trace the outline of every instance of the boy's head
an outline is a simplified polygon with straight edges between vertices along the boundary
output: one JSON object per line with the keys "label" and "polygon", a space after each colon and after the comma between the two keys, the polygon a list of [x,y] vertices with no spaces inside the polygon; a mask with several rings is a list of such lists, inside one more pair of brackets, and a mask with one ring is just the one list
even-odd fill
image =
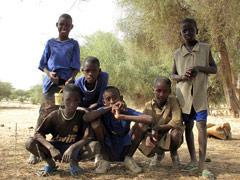
{"label": "boy's head", "polygon": [[158,105],[162,106],[166,103],[167,99],[171,92],[171,83],[170,79],[164,76],[161,76],[157,77],[154,81],[154,82],[152,90],[155,97]]}
{"label": "boy's head", "polygon": [[56,24],[57,27],[59,32],[59,37],[66,38],[68,38],[69,34],[73,27],[72,21],[72,17],[68,14],[62,14],[59,18],[57,23]]}
{"label": "boy's head", "polygon": [[180,22],[180,34],[184,40],[186,42],[190,42],[195,40],[196,33],[197,35],[198,33],[197,25],[195,20],[190,18],[186,18],[184,19]]}
{"label": "boy's head", "polygon": [[65,107],[65,111],[69,113],[75,113],[73,112],[77,109],[79,102],[80,104],[80,89],[77,85],[73,84],[69,84],[65,86],[63,90],[63,100]]}
{"label": "boy's head", "polygon": [[106,87],[103,93],[103,104],[107,106],[113,105],[117,102],[122,100],[123,98],[120,94],[120,93],[119,89],[113,86],[109,86],[107,87]]}
{"label": "boy's head", "polygon": [[87,83],[92,84],[94,84],[96,81],[99,75],[99,74],[101,71],[99,60],[95,57],[90,57],[92,56],[88,57],[87,57],[84,62],[83,65],[82,71],[84,75],[87,82]]}

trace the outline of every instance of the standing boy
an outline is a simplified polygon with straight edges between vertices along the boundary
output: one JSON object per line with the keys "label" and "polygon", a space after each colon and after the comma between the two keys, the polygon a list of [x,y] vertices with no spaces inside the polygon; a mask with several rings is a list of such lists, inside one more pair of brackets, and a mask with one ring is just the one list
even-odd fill
{"label": "standing boy", "polygon": [[181,110],[178,102],[176,98],[170,97],[169,96],[171,92],[171,82],[168,78],[163,76],[158,76],[154,81],[152,90],[154,95],[154,99],[146,103],[145,108],[142,113],[150,115],[153,117],[153,122],[150,127],[150,132],[147,133],[144,140],[140,143],[139,149],[143,154],[149,157],[153,157],[149,167],[158,167],[161,165],[161,161],[164,157],[165,151],[170,151],[172,162],[173,167],[177,169],[180,165],[179,157],[177,151],[181,145],[183,141],[183,133],[185,128],[183,124]]}
{"label": "standing boy", "polygon": [[75,84],[79,86],[81,91],[81,98],[80,107],[84,107],[90,109],[88,110],[96,109],[102,106],[103,90],[107,87],[108,81],[108,73],[104,72],[101,71],[100,64],[99,60],[95,57],[87,57],[84,62],[83,65],[82,71],[84,75],[85,76],[81,77],[75,81]]}
{"label": "standing boy", "polygon": [[[202,173],[203,178],[208,179],[214,179],[214,175],[206,168],[205,162],[207,143],[206,123],[207,121],[207,88],[208,74],[214,74],[217,72],[217,68],[212,56],[209,44],[205,43],[198,42],[195,37],[198,32],[196,23],[193,19],[185,18],[180,24],[180,33],[185,43],[174,53],[174,63],[172,73],[172,79],[177,81],[176,92],[177,97],[179,101],[182,111],[183,115],[183,119],[185,123],[186,127],[186,139],[191,159],[190,163],[185,167],[184,171],[191,171],[198,168]],[[193,120],[196,120],[196,124],[198,131],[199,155],[199,162],[197,163],[194,141],[193,131],[192,131],[194,124]]]}
{"label": "standing boy", "polygon": [[[61,89],[63,85],[66,85],[74,82],[75,77],[80,69],[80,51],[79,46],[77,41],[69,38],[69,34],[73,27],[72,21],[72,17],[67,14],[62,14],[59,18],[56,24],[59,33],[57,38],[53,38],[47,41],[43,54],[38,67],[41,71],[45,72],[46,75],[43,81],[43,92],[41,106],[39,112],[39,116],[37,122],[36,128],[38,128],[42,121],[53,111],[59,108],[59,106],[55,105],[54,93],[58,93]],[[38,159],[31,155],[28,161],[29,163],[33,164],[37,163]]]}
{"label": "standing boy", "polygon": [[[138,173],[142,171],[140,167],[136,163],[132,157],[138,146],[143,137],[144,133],[146,130],[146,124],[152,123],[152,117],[148,115],[144,115],[132,109],[128,108],[126,112],[121,112],[120,107],[122,103],[122,98],[119,91],[116,87],[110,86],[104,90],[103,95],[103,103],[105,106],[100,108],[96,111],[92,111],[84,115],[84,122],[92,122],[92,126],[98,141],[101,143],[103,159],[100,160],[95,172],[99,173],[106,173],[110,166],[110,161],[112,162],[116,161],[119,162],[123,162],[124,165],[134,173]],[[134,126],[130,127],[131,120],[132,121],[136,122]],[[96,120],[97,118],[101,118],[100,120]]]}
{"label": "standing boy", "polygon": [[[38,157],[41,156],[42,160],[46,162],[48,165],[39,170],[36,174],[42,177],[47,177],[53,172],[57,170],[58,166],[56,165],[56,161],[65,163],[69,163],[69,167],[70,171],[73,176],[79,176],[83,171],[78,165],[78,161],[84,159],[91,158],[97,153],[99,153],[100,147],[99,143],[92,141],[93,133],[89,126],[83,121],[83,116],[85,112],[77,109],[78,105],[80,101],[80,96],[79,89],[75,84],[70,84],[65,86],[63,92],[63,99],[65,107],[66,108],[62,109],[56,110],[49,114],[37,129],[34,137],[29,138],[26,142],[26,149],[36,156]],[[51,134],[53,138],[49,141],[46,140],[46,135]]]}

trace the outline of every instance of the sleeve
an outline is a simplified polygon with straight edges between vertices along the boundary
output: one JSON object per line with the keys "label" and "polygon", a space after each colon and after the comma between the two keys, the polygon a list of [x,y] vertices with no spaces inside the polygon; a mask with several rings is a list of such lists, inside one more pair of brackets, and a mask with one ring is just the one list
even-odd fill
{"label": "sleeve", "polygon": [[98,100],[97,103],[101,105],[102,105],[103,96],[103,92],[106,87],[107,87],[108,83],[109,76],[108,73],[104,72],[101,72],[100,76],[101,74],[101,79],[98,80],[101,82],[101,88],[99,94]]}
{"label": "sleeve", "polygon": [[81,77],[77,79],[74,83],[74,84],[78,86],[80,90],[80,98],[81,96],[80,100],[82,101],[83,100],[83,96],[84,98],[85,96],[82,90],[82,80],[83,82],[82,78],[84,77]]}
{"label": "sleeve", "polygon": [[177,99],[174,99],[171,104],[172,112],[171,110],[172,114],[172,118],[169,122],[168,124],[172,126],[173,128],[181,130],[182,132],[184,131],[184,127],[182,118],[182,114],[179,103],[178,103]]}
{"label": "sleeve", "polygon": [[44,68],[48,68],[48,60],[51,54],[51,50],[50,47],[49,42],[48,40],[44,50],[43,54],[40,60],[39,67],[38,67],[42,72]]}
{"label": "sleeve", "polygon": [[78,69],[76,70],[80,71],[80,65],[81,67],[80,62],[80,50],[79,45],[77,41],[75,41],[75,45],[74,46],[72,60],[70,66],[72,69]]}
{"label": "sleeve", "polygon": [[123,114],[128,115],[137,116],[142,115],[142,113],[134,110],[130,108],[128,108],[128,111]]}
{"label": "sleeve", "polygon": [[53,125],[55,113],[53,112],[49,114],[43,121],[37,129],[36,132],[41,134],[44,135],[49,134],[53,132],[53,126],[55,125]]}

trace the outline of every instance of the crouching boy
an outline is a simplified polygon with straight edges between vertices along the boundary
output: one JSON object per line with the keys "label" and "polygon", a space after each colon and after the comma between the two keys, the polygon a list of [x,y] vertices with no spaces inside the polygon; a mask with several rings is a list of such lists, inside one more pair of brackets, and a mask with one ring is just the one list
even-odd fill
{"label": "crouching boy", "polygon": [[[77,109],[80,99],[80,88],[73,84],[69,84],[63,88],[63,99],[65,108],[54,111],[48,115],[42,123],[37,129],[35,133],[34,137],[30,137],[26,142],[26,149],[36,156],[42,158],[48,165],[39,170],[36,174],[42,177],[49,176],[52,172],[56,171],[58,167],[56,164],[57,161],[64,163],[69,163],[69,168],[72,175],[76,176],[80,175],[83,171],[78,165],[78,161],[81,160],[92,157],[100,151],[100,144],[97,142],[91,141],[92,139],[93,133],[88,124],[83,121],[83,116],[85,112]],[[52,134],[52,139],[48,142],[45,137],[46,134]]]}
{"label": "crouching boy", "polygon": [[[98,109],[99,110],[88,112],[90,113],[85,114],[83,118],[85,122],[92,122],[92,127],[94,131],[98,141],[100,142],[102,149],[102,156],[103,158],[99,160],[98,165],[96,169],[96,173],[106,173],[110,166],[110,162],[122,162],[130,170],[135,173],[138,173],[142,171],[140,167],[136,163],[132,157],[142,139],[147,128],[147,124],[152,123],[152,117],[149,115],[144,115],[130,108],[127,108],[127,111],[121,111],[123,103],[122,98],[119,91],[116,87],[110,86],[104,90],[103,95],[103,103],[105,106]],[[135,122],[135,125],[131,127],[130,126],[131,121]]]}
{"label": "crouching boy", "polygon": [[166,77],[160,76],[155,79],[152,90],[154,95],[153,99],[145,104],[145,108],[143,112],[145,114],[151,115],[153,118],[153,122],[150,127],[149,131],[146,135],[145,139],[140,143],[139,149],[143,154],[149,157],[153,157],[150,163],[150,167],[156,167],[161,165],[161,161],[164,157],[166,151],[170,151],[171,155],[172,163],[173,167],[179,167],[180,163],[179,158],[177,151],[181,145],[183,141],[183,137],[184,127],[182,120],[181,111],[177,99],[173,97],[168,97],[171,92],[171,81]]}

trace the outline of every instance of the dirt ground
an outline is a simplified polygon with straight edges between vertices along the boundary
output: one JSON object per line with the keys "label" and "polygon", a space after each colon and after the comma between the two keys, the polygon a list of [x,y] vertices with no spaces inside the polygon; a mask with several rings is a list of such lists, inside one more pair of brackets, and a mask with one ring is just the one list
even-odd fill
{"label": "dirt ground", "polygon": [[[41,162],[36,165],[31,165],[26,162],[30,154],[25,150],[24,143],[28,136],[32,136],[38,115],[39,105],[23,104],[16,102],[0,102],[0,179],[25,179],[29,180],[34,179],[43,179],[34,174],[36,171],[45,165],[45,163]],[[220,123],[229,122],[232,128],[233,140],[219,140],[212,138],[208,139],[207,157],[211,159],[212,161],[208,163],[208,168],[215,174],[216,179],[227,180],[240,180],[240,130],[240,118],[235,119],[228,117],[209,117],[208,122],[215,123]],[[148,167],[150,160],[137,151],[134,156],[137,162],[143,169],[143,173],[137,174],[132,173],[120,164],[112,164],[110,170],[105,175],[99,175],[94,172],[94,164],[92,161],[88,162],[80,162],[80,166],[84,168],[85,172],[79,179],[93,179],[97,180],[102,179],[113,179],[124,180],[129,179],[142,180],[154,179],[171,180],[193,180],[202,179],[201,174],[196,171],[188,173],[183,172],[179,169],[175,170],[171,168],[170,154],[167,152],[161,167],[152,169]],[[76,179],[71,176],[67,166],[67,164],[59,164],[59,168],[57,172],[51,176],[44,179],[58,179],[65,180]],[[189,162],[189,155],[187,149],[186,143],[185,141],[179,150],[180,159],[183,165]],[[194,128],[195,136],[195,142],[197,142],[197,131]],[[198,149],[197,143],[196,144],[196,149]]]}

